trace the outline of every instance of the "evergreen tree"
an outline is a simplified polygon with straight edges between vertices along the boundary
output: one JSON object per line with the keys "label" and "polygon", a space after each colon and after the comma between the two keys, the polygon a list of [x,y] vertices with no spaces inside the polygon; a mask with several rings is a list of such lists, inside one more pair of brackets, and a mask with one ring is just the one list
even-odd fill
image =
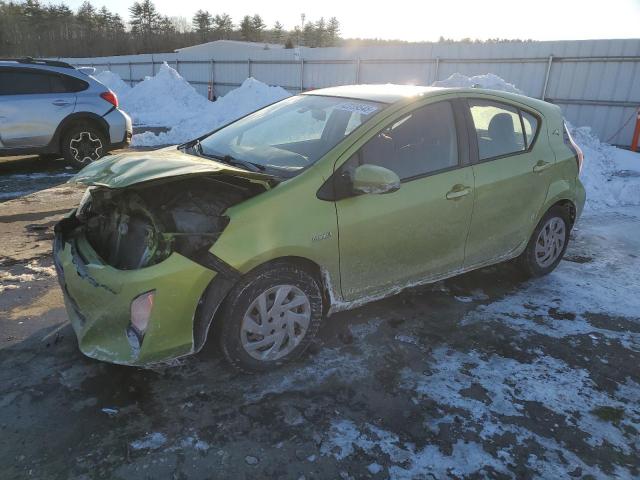
{"label": "evergreen tree", "polygon": [[330,17],[327,27],[327,38],[328,46],[336,46],[338,43],[340,30],[340,26],[339,22],[336,17]]}
{"label": "evergreen tree", "polygon": [[282,42],[284,35],[284,28],[282,24],[278,21],[276,21],[272,30],[271,38],[271,42],[275,44],[278,44]]}
{"label": "evergreen tree", "polygon": [[318,47],[322,47],[327,46],[327,34],[325,21],[323,17],[322,17],[316,22],[315,26],[314,45],[312,46]]}
{"label": "evergreen tree", "polygon": [[255,14],[251,19],[251,24],[253,35],[253,41],[257,42],[262,41],[263,30],[264,30],[266,26],[262,19],[261,15]]}
{"label": "evergreen tree", "polygon": [[253,25],[251,17],[249,15],[245,15],[242,20],[240,26],[240,31],[242,39],[246,41],[252,41],[253,37]]}
{"label": "evergreen tree", "polygon": [[194,16],[192,20],[192,24],[195,32],[199,34],[202,42],[206,42],[212,30],[213,19],[211,15],[208,11],[198,10]]}
{"label": "evergreen tree", "polygon": [[215,35],[217,39],[229,39],[233,30],[233,23],[229,14],[223,13],[223,14],[215,16],[213,20],[214,28]]}
{"label": "evergreen tree", "polygon": [[315,27],[312,22],[308,22],[304,27],[302,34],[302,44],[308,47],[312,47],[316,46],[315,43],[316,38]]}

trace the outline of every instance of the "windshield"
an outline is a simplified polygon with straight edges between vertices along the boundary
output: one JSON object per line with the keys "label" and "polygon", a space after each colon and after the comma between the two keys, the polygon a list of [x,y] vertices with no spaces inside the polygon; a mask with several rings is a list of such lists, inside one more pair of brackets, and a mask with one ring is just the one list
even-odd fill
{"label": "windshield", "polygon": [[199,154],[214,158],[249,169],[266,170],[280,176],[294,176],[307,167],[313,164],[355,129],[374,115],[383,105],[376,102],[312,95],[302,95],[289,98],[253,113],[213,133],[199,142]]}

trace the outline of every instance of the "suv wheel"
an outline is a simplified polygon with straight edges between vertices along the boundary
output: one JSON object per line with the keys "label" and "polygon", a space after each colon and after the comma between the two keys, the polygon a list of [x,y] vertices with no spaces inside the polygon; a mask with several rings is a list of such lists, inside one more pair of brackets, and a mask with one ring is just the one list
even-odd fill
{"label": "suv wheel", "polygon": [[571,225],[566,209],[558,206],[550,209],[537,225],[525,250],[518,259],[524,273],[530,277],[539,277],[549,273],[555,269],[563,257],[567,247]]}
{"label": "suv wheel", "polygon": [[77,168],[82,168],[90,163],[99,159],[106,154],[106,141],[105,136],[102,131],[89,124],[79,124],[70,128],[64,136],[62,145],[64,158],[73,166]]}
{"label": "suv wheel", "polygon": [[220,317],[221,324],[220,339],[222,349],[228,361],[236,368],[244,372],[257,372],[271,370],[302,355],[316,335],[322,320],[322,299],[320,287],[312,275],[297,266],[284,263],[273,263],[259,268],[240,281],[238,285],[233,288],[224,304]]}

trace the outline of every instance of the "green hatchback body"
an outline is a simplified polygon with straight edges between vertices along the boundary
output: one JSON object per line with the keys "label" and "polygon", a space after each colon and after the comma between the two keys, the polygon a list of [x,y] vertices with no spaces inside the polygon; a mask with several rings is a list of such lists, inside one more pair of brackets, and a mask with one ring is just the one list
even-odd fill
{"label": "green hatchback body", "polygon": [[113,363],[142,366],[167,361],[201,350],[211,329],[230,363],[243,371],[268,370],[302,354],[326,315],[393,294],[409,286],[434,281],[514,258],[528,276],[541,276],[555,269],[566,249],[570,231],[585,203],[585,191],[578,177],[583,155],[570,137],[558,106],[523,96],[487,90],[384,85],[359,85],[321,89],[285,99],[186,144],[159,150],[109,156],[86,167],[73,180],[89,187],[80,205],[57,225],[54,246],[55,262],[68,313],[84,355]]}

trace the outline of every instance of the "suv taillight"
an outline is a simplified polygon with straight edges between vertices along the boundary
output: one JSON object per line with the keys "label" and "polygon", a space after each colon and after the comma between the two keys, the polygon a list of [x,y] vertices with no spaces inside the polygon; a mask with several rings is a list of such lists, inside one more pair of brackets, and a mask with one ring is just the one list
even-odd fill
{"label": "suv taillight", "polygon": [[565,144],[574,154],[577,164],[579,174],[581,171],[584,159],[584,155],[582,151],[575,142],[570,134],[566,124],[564,124],[564,128],[563,139]]}
{"label": "suv taillight", "polygon": [[102,98],[111,104],[115,107],[118,107],[118,101],[117,97],[115,93],[109,90],[109,91],[101,93],[100,96]]}

